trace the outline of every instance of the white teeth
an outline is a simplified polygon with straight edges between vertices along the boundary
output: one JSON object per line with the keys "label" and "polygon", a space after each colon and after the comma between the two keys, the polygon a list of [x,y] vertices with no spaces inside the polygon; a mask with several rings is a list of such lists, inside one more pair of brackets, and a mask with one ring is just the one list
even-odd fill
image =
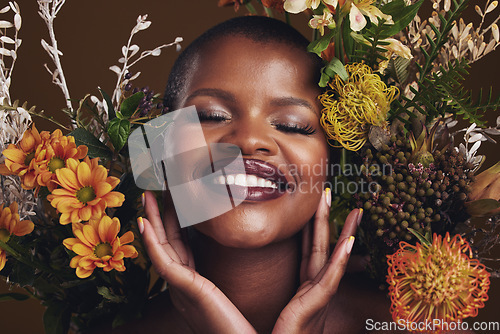
{"label": "white teeth", "polygon": [[246,180],[249,187],[256,186],[258,185],[258,181],[256,176],[254,175],[248,175]]}
{"label": "white teeth", "polygon": [[246,178],[244,174],[238,174],[235,176],[235,180],[234,184],[237,185],[241,186],[245,186],[247,185]]}
{"label": "white teeth", "polygon": [[235,185],[249,187],[264,187],[276,189],[279,187],[273,182],[259,177],[255,175],[235,174],[231,175],[228,175],[225,177],[221,175],[213,180],[215,184],[220,184]]}
{"label": "white teeth", "polygon": [[262,178],[257,178],[257,185],[260,187],[265,187],[266,180]]}

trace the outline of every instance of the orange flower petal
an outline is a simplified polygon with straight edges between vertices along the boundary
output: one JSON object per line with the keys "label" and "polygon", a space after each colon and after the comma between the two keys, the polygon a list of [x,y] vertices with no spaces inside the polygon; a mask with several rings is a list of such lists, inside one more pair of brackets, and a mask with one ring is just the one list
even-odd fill
{"label": "orange flower petal", "polygon": [[32,232],[34,228],[34,224],[30,221],[28,220],[24,220],[17,223],[13,231],[11,232],[17,236],[23,236]]}
{"label": "orange flower petal", "polygon": [[91,178],[92,178],[91,174],[91,170],[88,164],[84,162],[83,162],[78,165],[77,170],[77,176],[79,183],[83,186],[89,186],[91,183]]}
{"label": "orange flower petal", "polygon": [[138,253],[134,246],[129,245],[125,245],[119,248],[122,253],[123,251],[124,257],[130,258],[134,258],[138,256]]}
{"label": "orange flower petal", "polygon": [[96,245],[101,242],[97,233],[93,226],[89,225],[85,225],[83,228],[83,233],[85,237],[92,245]]}
{"label": "orange flower petal", "polygon": [[6,252],[2,249],[0,249],[0,271],[4,268],[6,261]]}
{"label": "orange flower petal", "polygon": [[80,218],[84,221],[88,221],[91,217],[92,212],[92,208],[88,206],[84,206],[86,207],[82,207],[79,211],[79,214]]}
{"label": "orange flower petal", "polygon": [[76,270],[76,275],[81,279],[89,277],[93,272],[93,270],[86,270],[80,267],[77,267]]}
{"label": "orange flower petal", "polygon": [[66,238],[65,240],[64,238],[63,244],[67,249],[72,250],[72,248],[78,241],[79,243],[79,239],[75,238]]}
{"label": "orange flower petal", "polygon": [[81,243],[77,243],[73,246],[72,250],[79,255],[86,256],[93,254],[93,253],[92,249],[88,247]]}
{"label": "orange flower petal", "polygon": [[57,179],[64,188],[68,189],[75,190],[75,191],[81,188],[81,185],[79,183],[75,173],[71,169],[67,168],[61,168],[56,170]]}
{"label": "orange flower petal", "polygon": [[120,238],[120,243],[123,245],[128,243],[133,242],[134,238],[134,236],[133,232],[129,231],[128,231],[121,237]]}
{"label": "orange flower petal", "polygon": [[109,183],[105,182],[99,182],[95,188],[96,197],[100,198],[109,193],[113,188]]}
{"label": "orange flower petal", "polygon": [[106,203],[108,207],[118,207],[122,205],[125,199],[125,195],[119,192],[114,191],[112,192],[111,192],[102,197]]}
{"label": "orange flower petal", "polygon": [[2,154],[8,159],[12,161],[17,162],[21,164],[24,164],[24,161],[26,157],[26,154],[22,151],[16,148],[8,148],[4,150],[3,150]]}

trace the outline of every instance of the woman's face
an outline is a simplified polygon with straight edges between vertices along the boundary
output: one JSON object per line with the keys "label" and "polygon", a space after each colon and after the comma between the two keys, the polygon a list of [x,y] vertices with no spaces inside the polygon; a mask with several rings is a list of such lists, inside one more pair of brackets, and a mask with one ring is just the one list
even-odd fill
{"label": "woman's face", "polygon": [[327,143],[319,121],[321,109],[317,98],[319,90],[315,81],[312,62],[304,52],[276,43],[272,44],[258,43],[243,37],[230,37],[216,42],[200,54],[180,103],[180,107],[195,105],[198,112],[207,144],[228,143],[236,145],[240,148],[245,163],[246,177],[227,173],[225,179],[213,182],[241,184],[234,196],[242,196],[247,199],[232,210],[208,221],[195,225],[196,229],[225,246],[241,248],[259,247],[288,238],[299,232],[314,214],[320,199],[325,179],[328,154]]}

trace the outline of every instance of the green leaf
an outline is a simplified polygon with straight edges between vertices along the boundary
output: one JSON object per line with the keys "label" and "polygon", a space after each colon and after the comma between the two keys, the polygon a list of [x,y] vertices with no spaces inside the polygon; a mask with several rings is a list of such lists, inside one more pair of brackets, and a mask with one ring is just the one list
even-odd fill
{"label": "green leaf", "polygon": [[9,301],[11,300],[22,301],[26,300],[30,298],[30,296],[28,295],[17,293],[3,293],[5,294],[0,294],[0,301]]}
{"label": "green leaf", "polygon": [[420,0],[420,1],[410,6],[406,6],[404,0],[395,0],[383,6],[380,10],[387,15],[391,15],[394,23],[390,25],[384,26],[383,32],[380,36],[381,39],[388,38],[398,33],[410,24],[418,12],[418,11],[424,0]]}
{"label": "green leaf", "polygon": [[316,54],[321,57],[321,53],[328,48],[328,46],[335,33],[334,29],[327,34],[322,37],[322,38],[315,40],[308,45],[307,50],[308,51]]}
{"label": "green leaf", "polygon": [[408,66],[410,65],[411,61],[411,60],[398,56],[397,58],[393,59],[392,58],[389,62],[388,68],[390,72],[392,77],[396,79],[398,83],[403,83],[407,80],[409,75]]}
{"label": "green leaf", "polygon": [[322,68],[321,73],[320,81],[319,81],[318,85],[323,88],[327,86],[331,79],[328,75],[323,72],[324,68]]}
{"label": "green leaf", "polygon": [[407,228],[419,241],[422,245],[430,246],[432,243],[432,241],[425,236],[424,236],[419,232],[418,231],[411,228]]}
{"label": "green leaf", "polygon": [[116,114],[111,99],[107,93],[103,90],[100,88],[98,88],[108,107],[108,112],[109,118],[110,120],[116,118]]}
{"label": "green leaf", "polygon": [[130,133],[130,128],[131,124],[128,120],[116,118],[109,122],[108,127],[108,134],[115,149],[119,151],[123,148],[127,141]]}
{"label": "green leaf", "polygon": [[45,331],[46,334],[66,334],[69,328],[71,313],[68,308],[61,304],[51,304],[46,310],[43,316],[43,319]]}
{"label": "green leaf", "polygon": [[465,203],[466,208],[467,212],[470,216],[476,217],[480,217],[489,216],[491,211],[495,210],[500,207],[500,201],[493,199],[480,199],[471,202]]}
{"label": "green leaf", "polygon": [[137,92],[123,101],[120,107],[120,114],[117,114],[119,118],[121,113],[121,118],[129,119],[135,112],[141,100],[144,96],[144,92]]}
{"label": "green leaf", "polygon": [[97,288],[98,294],[102,296],[106,299],[114,303],[119,303],[123,302],[126,298],[123,296],[118,296],[107,287],[105,286],[101,286]]}
{"label": "green leaf", "polygon": [[325,73],[332,78],[334,78],[337,74],[343,81],[347,81],[349,77],[347,72],[343,64],[338,58],[334,57],[330,62],[324,69],[324,73]]}
{"label": "green leaf", "polygon": [[68,135],[75,137],[75,143],[78,145],[86,145],[88,148],[88,156],[92,158],[99,157],[99,158],[109,160],[112,156],[111,150],[98,139],[94,135],[88,131],[82,128],[77,128]]}

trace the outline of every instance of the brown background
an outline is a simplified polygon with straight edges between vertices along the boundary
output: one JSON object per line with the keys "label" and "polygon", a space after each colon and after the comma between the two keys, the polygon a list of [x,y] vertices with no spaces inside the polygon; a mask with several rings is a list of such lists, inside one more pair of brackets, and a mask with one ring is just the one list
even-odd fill
{"label": "brown background", "polygon": [[[182,36],[186,45],[209,27],[228,18],[247,13],[243,7],[236,15],[232,8],[217,8],[217,0],[179,1],[96,0],[74,1],[68,0],[55,21],[55,28],[60,50],[64,53],[62,62],[72,99],[80,99],[88,93],[98,96],[97,85],[111,94],[116,82],[116,75],[108,70],[109,66],[118,64],[117,60],[121,57],[121,46],[125,44],[139,14],[149,14],[149,19],[153,22],[150,28],[137,34],[134,41],[144,50],[172,41],[178,36]],[[51,78],[43,67],[44,62],[53,68],[49,58],[40,45],[40,38],[49,39],[45,25],[37,13],[38,8],[35,0],[18,0],[23,18],[23,24],[20,35],[23,40],[12,82],[11,95],[13,99],[25,100],[61,120],[66,121],[60,109],[66,106],[61,90],[51,83]],[[43,333],[42,318],[43,308],[36,299],[23,302],[0,302],[0,324],[2,334],[19,333]],[[167,77],[176,55],[175,49],[163,50],[161,57],[151,57],[135,68],[143,73],[135,82],[136,87],[148,86],[162,94]],[[477,92],[479,87],[494,87],[495,97],[499,92],[498,85],[500,72],[498,62],[499,52],[491,54],[472,66],[471,75],[463,85]],[[474,321],[500,321],[498,310],[500,306],[500,281],[493,280],[490,292],[490,300]],[[498,149],[492,145],[483,145],[480,153],[488,154],[487,166],[494,164],[499,158]],[[292,16],[292,22],[308,36],[310,32],[302,15]],[[465,21],[475,20],[477,26],[477,16],[472,6],[479,3],[483,4],[485,0],[472,0]],[[54,130],[55,125],[36,118],[37,129]],[[487,115],[492,125],[499,113]],[[0,281],[0,294],[7,290],[6,285]],[[7,4],[7,0],[0,0],[0,8]]]}

